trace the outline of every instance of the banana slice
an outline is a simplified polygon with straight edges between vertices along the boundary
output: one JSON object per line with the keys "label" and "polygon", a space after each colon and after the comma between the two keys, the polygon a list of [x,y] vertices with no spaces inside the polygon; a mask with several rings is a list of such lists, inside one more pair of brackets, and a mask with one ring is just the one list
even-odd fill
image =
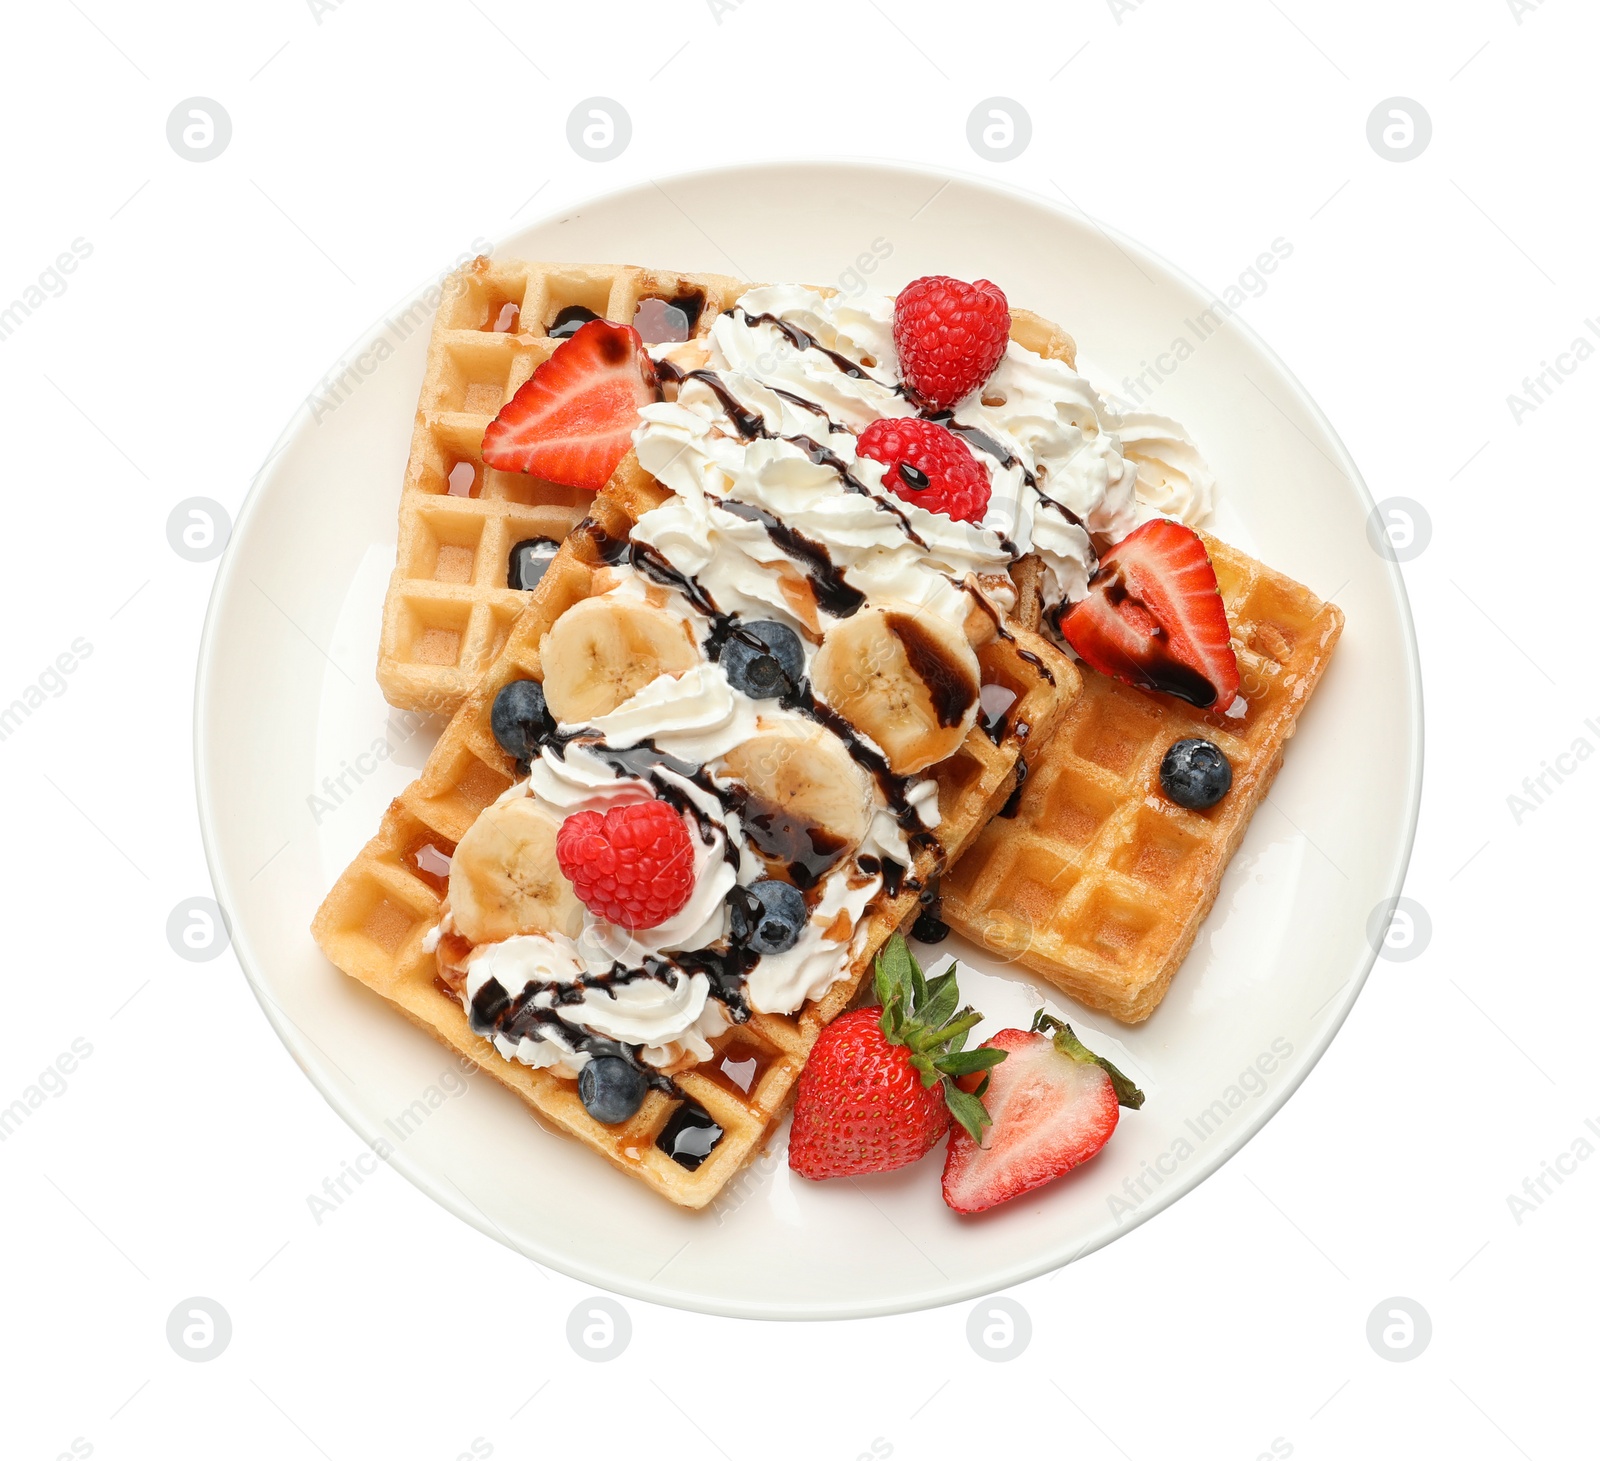
{"label": "banana slice", "polygon": [[632,600],[603,596],[581,600],[559,618],[540,644],[545,703],[558,721],[580,726],[612,711],[661,674],[681,674],[698,663],[700,656],[687,621],[663,610]]}
{"label": "banana slice", "polygon": [[764,722],[756,734],[723,757],[722,768],[745,786],[750,796],[741,814],[741,824],[750,843],[775,871],[785,871],[800,887],[809,887],[840,859],[860,845],[869,829],[872,812],[871,781],[837,736],[821,726],[802,721]]}
{"label": "banana slice", "polygon": [[812,664],[812,681],[825,700],[884,751],[895,774],[908,775],[944,759],[959,746],[976,719],[981,678],[980,666],[961,624],[947,622],[930,611],[907,604],[888,604],[859,611],[830,628]]}
{"label": "banana slice", "polygon": [[474,944],[494,942],[519,934],[563,934],[575,938],[582,928],[584,908],[558,865],[555,846],[562,816],[530,797],[520,797],[486,807],[459,842],[453,857],[449,882],[449,902],[457,931]]}

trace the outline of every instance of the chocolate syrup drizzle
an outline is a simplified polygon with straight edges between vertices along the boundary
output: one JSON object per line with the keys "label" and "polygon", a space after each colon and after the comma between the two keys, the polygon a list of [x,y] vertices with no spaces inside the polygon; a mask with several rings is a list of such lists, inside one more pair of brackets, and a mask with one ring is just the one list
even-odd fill
{"label": "chocolate syrup drizzle", "polygon": [[[1087,531],[1081,518],[1065,505],[1045,492],[1034,472],[1024,466],[1019,458],[981,428],[956,422],[953,418],[953,410],[923,412],[924,417],[963,438],[968,445],[994,458],[1003,469],[1018,468],[1024,483],[1034,491],[1043,504],[1063,515],[1071,524]],[[1016,556],[1016,545],[1011,545],[1012,556]]]}
{"label": "chocolate syrup drizzle", "polygon": [[751,315],[740,309],[739,314],[746,325],[769,324],[779,330],[798,351],[815,350],[827,357],[847,377],[871,382],[890,392],[904,396],[908,393],[903,385],[891,386],[871,375],[864,367],[822,344],[812,333],[771,313]]}
{"label": "chocolate syrup drizzle", "polygon": [[[469,1020],[473,1032],[488,1040],[498,1033],[515,1043],[525,1037],[544,1040],[548,1029],[558,1029],[565,1042],[575,1050],[595,1056],[618,1055],[638,1067],[650,1086],[674,1097],[681,1095],[673,1080],[639,1060],[639,1047],[624,1045],[594,1035],[558,1014],[554,1009],[534,1006],[535,996],[551,988],[574,991],[570,997],[557,1001],[570,1004],[582,1000],[583,987],[531,983],[513,996],[496,978],[487,979],[470,1001]],[[615,971],[588,982],[609,989],[645,976],[645,971]]]}
{"label": "chocolate syrup drizzle", "polygon": [[[560,1007],[580,1004],[590,988],[613,993],[617,987],[645,977],[672,984],[677,974],[705,974],[713,996],[721,1001],[735,1025],[750,1020],[747,980],[759,954],[728,939],[727,946],[646,956],[637,968],[615,964],[609,972],[570,983],[531,983],[513,997],[495,980],[487,980],[471,1003],[472,1028],[486,1037],[497,1030],[512,1040],[542,1037],[541,1028],[558,1028],[566,1043],[576,1050],[620,1055],[639,1067],[651,1085],[690,1106],[689,1100],[670,1078],[639,1061],[638,1049],[593,1036],[559,1014]],[[718,826],[680,784],[685,781],[716,799],[726,813],[737,813],[753,837],[760,812],[736,786],[718,786],[703,768],[673,756],[647,740],[628,747],[612,747],[585,730],[548,733],[545,743],[562,755],[576,743],[622,776],[646,781],[656,795],[693,821],[704,844],[711,846]],[[940,849],[936,837],[924,827],[909,794],[912,779],[896,776],[881,753],[864,741],[841,715],[816,699],[804,678],[781,695],[779,702],[837,734],[854,760],[874,778],[889,809],[913,848]],[[704,648],[713,659],[729,638],[738,637],[764,648],[733,617],[722,612],[704,588],[649,545],[613,537],[591,518],[580,525],[604,564],[628,563],[636,571],[684,594],[713,625]],[[813,590],[826,608],[832,594],[856,595],[858,609],[863,599],[841,579],[830,588],[828,579],[837,574],[824,550],[772,518],[768,529],[797,539],[784,550],[809,566]],[[841,849],[817,847],[810,858],[799,848],[785,870],[796,886],[809,890],[835,862]],[[881,875],[888,897],[923,885],[893,858],[858,858],[861,871]],[[691,1140],[681,1154],[676,1141],[661,1148],[692,1170],[704,1156]],[[724,836],[723,857],[737,869],[738,853]],[[684,1118],[697,1129],[716,1125],[707,1118]],[[535,1007],[533,999],[548,991],[551,1005]]]}
{"label": "chocolate syrup drizzle", "polygon": [[846,618],[857,612],[865,602],[865,595],[846,581],[842,571],[834,564],[823,546],[806,537],[763,508],[729,498],[720,500],[722,509],[737,517],[760,524],[774,543],[789,557],[803,566],[819,607],[835,618]]}
{"label": "chocolate syrup drizzle", "polygon": [[[738,434],[745,440],[782,440],[796,446],[815,464],[834,470],[845,490],[869,498],[877,509],[894,517],[908,538],[922,549],[928,544],[912,526],[908,515],[894,503],[873,492],[851,472],[848,464],[828,447],[803,434],[788,435],[771,431],[766,425],[764,415],[742,406],[718,373],[706,367],[684,371],[667,360],[656,363],[658,376],[670,381],[698,380],[710,389]],[[845,432],[844,428],[827,416],[825,409],[789,392],[774,390],[774,394],[810,410],[822,418],[830,434]]]}
{"label": "chocolate syrup drizzle", "polygon": [[[735,1024],[750,1020],[746,980],[759,955],[728,940],[728,947],[645,956],[638,968],[615,963],[610,971],[570,984],[533,982],[514,996],[491,977],[470,1001],[471,1028],[484,1037],[498,1032],[515,1041],[555,1028],[575,1051],[623,1056],[639,1068],[649,1085],[681,1102],[655,1144],[686,1169],[695,1170],[722,1137],[721,1127],[669,1077],[639,1061],[639,1048],[596,1037],[557,1013],[560,1007],[581,1004],[591,988],[615,997],[616,988],[646,977],[671,984],[677,974],[703,974]],[[646,780],[656,795],[693,820],[705,846],[713,845],[716,824],[668,773],[715,797],[726,812],[750,815],[746,799],[737,789],[718,787],[702,769],[662,751],[650,740],[620,749],[580,732],[549,738],[561,753],[575,741],[621,775]],[[804,678],[781,696],[779,702],[837,734],[852,758],[871,775],[913,850],[941,851],[908,796],[913,779],[894,775],[883,755],[863,740],[839,713],[817,700]],[[713,394],[742,439],[782,439],[796,446],[814,463],[834,471],[844,489],[870,498],[879,509],[894,516],[912,543],[927,548],[904,511],[863,484],[836,452],[809,436],[773,433],[761,413],[744,408],[715,370],[686,370],[662,359],[655,368],[664,381],[700,380]],[[776,545],[803,569],[820,608],[835,618],[849,617],[864,605],[866,596],[849,584],[823,547],[759,507],[725,498],[719,505],[736,516],[761,524]],[[701,586],[649,545],[613,538],[592,518],[582,523],[602,563],[622,563],[682,593],[713,625],[705,649],[714,657],[730,636],[750,640],[731,615],[724,614]],[[934,943],[949,933],[941,918],[937,879],[926,884],[896,859],[863,854],[855,860],[862,874],[879,877],[890,900],[905,890],[919,891],[920,910],[912,935]],[[771,314],[738,312],[746,325],[771,324],[798,350],[817,350],[849,378],[870,381],[909,399],[907,387],[877,380],[864,367],[822,344],[811,332]],[[1035,475],[988,433],[926,408],[921,413],[1009,469],[1015,465],[1041,499],[1081,528],[1081,519],[1042,490]],[[971,698],[956,706],[951,686],[930,683],[943,723],[958,723]],[[821,406],[791,392],[770,388],[780,398],[819,417],[830,435],[844,431]],[[998,611],[982,593],[972,592],[1003,640],[1015,642]],[[802,861],[788,866],[797,887],[813,887],[821,874]],[[1016,788],[1000,815],[1014,815],[1028,768],[1019,756]],[[1055,678],[1036,653],[1016,650],[1050,684]],[[739,856],[724,836],[724,858],[737,868]],[[1025,739],[1028,725],[1015,721],[1009,733]],[[1000,534],[1002,550],[1015,558],[1017,546]],[[534,1006],[541,993],[550,993],[550,1006]],[[926,665],[912,664],[927,681]]]}
{"label": "chocolate syrup drizzle", "polygon": [[[802,680],[778,699],[781,706],[806,716],[838,736],[853,759],[874,778],[890,810],[913,844],[938,848],[937,840],[925,829],[908,793],[914,779],[893,773],[885,756],[862,738],[842,715],[815,697],[807,680]],[[601,561],[612,565],[627,561],[631,567],[662,584],[684,593],[699,611],[713,623],[706,645],[708,655],[714,659],[728,638],[743,633],[733,616],[723,613],[700,584],[675,567],[650,545],[612,537],[592,518],[579,525],[593,543]]]}
{"label": "chocolate syrup drizzle", "polygon": [[1099,570],[1090,581],[1090,588],[1103,587],[1107,602],[1114,608],[1128,602],[1145,610],[1153,626],[1150,632],[1150,644],[1142,660],[1124,656],[1122,674],[1131,682],[1143,689],[1167,693],[1203,709],[1215,708],[1217,689],[1206,677],[1177,659],[1169,650],[1169,634],[1143,602],[1127,587],[1120,564]]}
{"label": "chocolate syrup drizzle", "polygon": [[1026,760],[1019,755],[1016,762],[1015,787],[998,814],[1002,818],[1012,819],[1018,815],[1024,788],[1030,769]]}
{"label": "chocolate syrup drizzle", "polygon": [[[1004,641],[1015,645],[1015,635],[1007,629],[1003,618],[993,604],[983,595],[973,595],[983,611],[992,619],[998,637]],[[1021,647],[1016,647],[1016,652],[1020,658],[1034,667],[1047,684],[1054,685],[1055,679],[1053,674],[1038,655],[1031,651]]]}
{"label": "chocolate syrup drizzle", "polygon": [[919,897],[919,913],[912,927],[912,937],[918,941],[927,944],[937,944],[949,935],[950,929],[942,918],[942,901],[939,884],[936,880],[923,889]]}
{"label": "chocolate syrup drizzle", "polygon": [[[922,418],[945,427],[975,449],[995,459],[1005,471],[1017,467],[1024,483],[1033,490],[1041,502],[1087,533],[1082,518],[1064,504],[1044,491],[1035,473],[991,435],[976,426],[955,422],[953,409],[936,410],[923,404],[918,411]],[[864,367],[825,346],[813,334],[768,312],[752,316],[741,310],[736,313],[747,326],[764,323],[776,327],[797,350],[815,350],[827,358],[849,378],[869,381],[916,404],[915,397],[903,383],[892,386],[870,374]],[[748,440],[752,434],[741,422],[756,422],[760,435],[768,435],[758,415],[748,412],[735,401],[715,372],[700,369],[686,374],[705,381],[717,395],[736,427]],[[828,417],[825,408],[789,392],[769,387],[777,396],[823,417],[832,433],[844,429]],[[667,362],[658,362],[658,372],[665,379],[682,380],[686,373]],[[1001,534],[1002,550],[1012,557],[1018,556],[1017,546]]]}

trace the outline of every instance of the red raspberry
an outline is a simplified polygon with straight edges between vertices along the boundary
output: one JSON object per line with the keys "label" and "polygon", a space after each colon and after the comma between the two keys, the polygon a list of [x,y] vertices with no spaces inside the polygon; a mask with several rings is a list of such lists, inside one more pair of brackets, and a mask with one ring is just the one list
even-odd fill
{"label": "red raspberry", "polygon": [[903,378],[926,404],[946,410],[984,384],[1005,353],[1011,319],[1005,294],[987,279],[970,284],[947,276],[925,276],[907,285],[896,298],[893,332]]}
{"label": "red raspberry", "polygon": [[901,498],[954,519],[974,523],[982,522],[992,491],[987,471],[958,436],[937,423],[917,418],[885,419],[872,422],[858,438],[858,453],[885,464],[884,485]]}
{"label": "red raspberry", "polygon": [[573,884],[578,898],[595,914],[628,929],[647,929],[664,923],[686,907],[694,884],[693,848],[683,818],[664,801],[655,800],[616,807],[602,814],[587,810],[567,817],[558,832],[556,850],[560,870]]}

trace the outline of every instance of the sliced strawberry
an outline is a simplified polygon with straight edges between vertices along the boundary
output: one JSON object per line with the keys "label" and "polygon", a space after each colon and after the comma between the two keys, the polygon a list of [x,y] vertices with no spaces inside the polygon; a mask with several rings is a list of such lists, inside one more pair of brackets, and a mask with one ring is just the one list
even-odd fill
{"label": "sliced strawberry", "polygon": [[1094,668],[1143,689],[1166,692],[1199,707],[1225,711],[1238,693],[1239,671],[1215,574],[1202,540],[1192,529],[1168,519],[1155,519],[1134,530],[1103,558],[1086,595],[1061,621],[1061,632],[1074,651]]}
{"label": "sliced strawberry", "polygon": [[1116,1068],[1085,1049],[1067,1025],[1040,1010],[1031,1030],[1003,1029],[979,1048],[1004,1050],[1008,1057],[989,1073],[983,1100],[992,1122],[981,1145],[962,1127],[953,1127],[943,1175],[943,1193],[946,1204],[959,1213],[977,1213],[1051,1181],[1092,1158],[1103,1148],[1117,1125],[1119,1103],[1138,1108],[1144,1097]]}
{"label": "sliced strawberry", "polygon": [[628,451],[641,407],[661,398],[653,366],[637,330],[603,320],[586,322],[537,368],[484,432],[483,461],[496,469],[533,475],[551,482],[594,491],[603,487]]}

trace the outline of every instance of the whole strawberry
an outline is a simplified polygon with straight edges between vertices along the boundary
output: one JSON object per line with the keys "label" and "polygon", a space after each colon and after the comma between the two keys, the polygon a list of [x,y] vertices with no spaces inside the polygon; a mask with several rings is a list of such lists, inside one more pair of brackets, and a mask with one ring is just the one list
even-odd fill
{"label": "whole strawberry", "polygon": [[937,423],[912,417],[878,419],[867,426],[858,439],[858,453],[885,464],[884,486],[907,501],[964,522],[982,523],[992,493],[988,473],[959,436]]}
{"label": "whole strawberry", "polygon": [[991,375],[1006,351],[1011,319],[1005,294],[987,279],[968,283],[946,276],[924,276],[907,285],[896,298],[893,331],[902,377],[925,405],[946,410],[979,388]]}
{"label": "whole strawberry", "polygon": [[595,914],[630,930],[660,926],[687,906],[694,884],[693,848],[682,816],[664,801],[657,800],[628,804],[605,812],[583,811],[567,817],[557,833],[556,854],[561,871],[573,885],[578,898]]}
{"label": "whole strawberry", "polygon": [[875,988],[882,1005],[847,1012],[822,1031],[799,1078],[789,1149],[790,1168],[812,1181],[889,1171],[920,1159],[944,1136],[953,1119],[976,1140],[988,1119],[979,1094],[958,1089],[954,1078],[984,1072],[1006,1058],[1004,1050],[963,1050],[964,1038],[983,1017],[969,1008],[957,1011],[958,992],[953,971],[927,981],[902,937],[896,934],[875,962]]}

